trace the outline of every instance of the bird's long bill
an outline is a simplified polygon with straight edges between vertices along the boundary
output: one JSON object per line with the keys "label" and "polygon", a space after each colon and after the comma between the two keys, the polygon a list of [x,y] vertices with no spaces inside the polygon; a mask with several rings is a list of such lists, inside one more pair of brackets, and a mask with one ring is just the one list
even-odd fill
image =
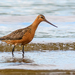
{"label": "bird's long bill", "polygon": [[51,23],[45,19],[45,23],[46,22],[50,24],[55,27],[57,27],[57,26]]}

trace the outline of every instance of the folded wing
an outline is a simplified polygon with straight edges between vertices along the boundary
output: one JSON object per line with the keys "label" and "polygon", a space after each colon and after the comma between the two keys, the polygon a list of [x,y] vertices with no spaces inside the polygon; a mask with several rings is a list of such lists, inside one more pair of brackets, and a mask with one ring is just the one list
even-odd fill
{"label": "folded wing", "polygon": [[27,28],[19,29],[15,31],[14,31],[11,33],[5,36],[1,37],[0,36],[0,40],[18,40],[22,39],[23,35],[27,32],[28,28],[27,26]]}

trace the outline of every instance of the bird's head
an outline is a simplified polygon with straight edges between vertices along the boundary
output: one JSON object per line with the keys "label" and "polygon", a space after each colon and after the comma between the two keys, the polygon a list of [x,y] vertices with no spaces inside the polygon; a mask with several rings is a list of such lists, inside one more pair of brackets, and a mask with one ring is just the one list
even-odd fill
{"label": "bird's head", "polygon": [[38,20],[42,22],[43,21],[44,21],[55,27],[57,27],[57,26],[46,20],[44,15],[40,14],[39,16],[38,14]]}

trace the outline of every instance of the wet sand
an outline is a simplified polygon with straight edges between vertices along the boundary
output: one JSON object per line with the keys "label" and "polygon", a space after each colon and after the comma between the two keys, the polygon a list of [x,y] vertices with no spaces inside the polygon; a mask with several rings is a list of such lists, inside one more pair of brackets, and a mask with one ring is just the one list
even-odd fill
{"label": "wet sand", "polygon": [[[71,39],[65,38],[66,39],[59,38],[61,39],[57,38],[59,39],[55,38],[56,39],[50,38],[35,38],[31,41],[33,42],[28,43],[30,44],[25,45],[25,51],[36,51],[49,50],[49,51],[56,50],[66,50],[64,51],[69,50],[75,50],[75,42],[74,41],[75,39],[71,38],[73,39],[69,38]],[[11,52],[11,51],[13,47],[13,45],[9,45],[3,42],[1,42],[0,45],[0,51],[3,52]],[[17,51],[19,51],[23,48],[22,47],[21,45],[17,45],[16,48]],[[39,41],[38,42],[38,40],[39,40]]]}
{"label": "wet sand", "polygon": [[3,75],[74,75],[75,73],[75,71],[71,70],[73,71],[67,70],[28,70],[16,69],[2,69],[4,70],[0,70],[0,74]]}

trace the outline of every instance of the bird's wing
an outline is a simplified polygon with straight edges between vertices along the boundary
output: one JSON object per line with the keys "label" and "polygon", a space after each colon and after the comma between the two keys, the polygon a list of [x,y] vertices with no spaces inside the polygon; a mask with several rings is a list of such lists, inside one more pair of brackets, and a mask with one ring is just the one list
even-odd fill
{"label": "bird's wing", "polygon": [[14,31],[11,33],[5,36],[1,37],[0,36],[0,40],[17,40],[22,39],[23,35],[28,31],[30,27],[26,27],[26,28],[15,30],[17,31]]}

